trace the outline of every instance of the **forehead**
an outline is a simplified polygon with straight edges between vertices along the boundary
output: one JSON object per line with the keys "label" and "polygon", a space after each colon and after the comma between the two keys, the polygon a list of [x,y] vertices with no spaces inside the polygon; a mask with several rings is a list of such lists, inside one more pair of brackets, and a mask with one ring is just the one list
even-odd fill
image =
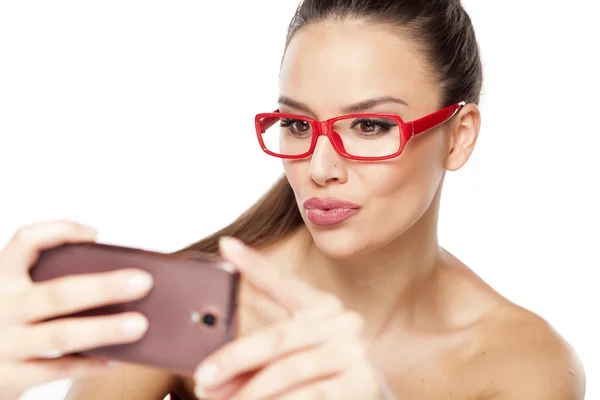
{"label": "forehead", "polygon": [[290,42],[283,60],[280,76],[280,94],[306,104],[316,113],[315,117],[325,118],[338,113],[344,107],[373,97],[386,96],[397,97],[405,101],[408,105],[403,112],[407,117],[435,109],[439,96],[435,83],[428,75],[426,66],[414,43],[399,33],[356,21],[348,22],[323,22],[307,26],[298,31]]}

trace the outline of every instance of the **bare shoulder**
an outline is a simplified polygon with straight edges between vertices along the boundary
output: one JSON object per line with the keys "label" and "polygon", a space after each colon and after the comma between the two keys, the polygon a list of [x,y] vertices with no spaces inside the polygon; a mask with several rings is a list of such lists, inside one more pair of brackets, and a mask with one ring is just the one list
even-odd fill
{"label": "bare shoulder", "polygon": [[445,264],[450,267],[445,269],[452,288],[450,299],[456,304],[454,312],[463,315],[463,310],[468,310],[476,317],[465,320],[471,324],[462,324],[468,328],[459,330],[468,333],[465,337],[468,342],[466,356],[457,371],[459,378],[476,386],[480,399],[501,400],[583,400],[585,391],[585,374],[581,361],[572,346],[542,317],[511,302],[494,290],[470,269],[449,253],[446,253]]}
{"label": "bare shoulder", "polygon": [[549,323],[539,316],[514,304],[507,302],[496,314],[482,325],[482,329],[486,330],[484,341],[476,363],[479,372],[494,379],[488,394],[493,394],[491,399],[566,400],[583,400],[585,392],[585,374],[581,361],[572,347]]}
{"label": "bare shoulder", "polygon": [[74,380],[67,395],[64,400],[110,400],[114,399],[143,400],[163,400],[167,394],[178,387],[179,379],[170,373],[164,370],[138,365],[124,364],[112,371]]}

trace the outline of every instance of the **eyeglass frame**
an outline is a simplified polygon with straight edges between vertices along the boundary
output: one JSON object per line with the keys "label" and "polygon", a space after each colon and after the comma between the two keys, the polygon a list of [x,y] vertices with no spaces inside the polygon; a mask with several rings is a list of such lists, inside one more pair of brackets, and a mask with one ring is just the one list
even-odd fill
{"label": "eyeglass frame", "polygon": [[[409,140],[413,137],[436,127],[450,120],[465,106],[467,102],[461,101],[413,121],[405,122],[397,114],[350,114],[339,116],[322,121],[296,114],[282,113],[277,110],[271,113],[260,113],[255,116],[255,125],[258,141],[263,151],[272,156],[285,159],[303,159],[313,155],[319,136],[324,135],[328,138],[336,152],[345,158],[358,161],[380,161],[392,159],[400,156]],[[333,130],[333,124],[339,120],[353,118],[392,119],[400,125],[400,142],[399,149],[395,152],[386,156],[371,157],[355,156],[350,154],[345,151],[342,140],[338,133]],[[298,155],[286,155],[273,152],[266,147],[262,135],[281,118],[300,119],[310,123],[312,130],[310,147],[306,152]]]}

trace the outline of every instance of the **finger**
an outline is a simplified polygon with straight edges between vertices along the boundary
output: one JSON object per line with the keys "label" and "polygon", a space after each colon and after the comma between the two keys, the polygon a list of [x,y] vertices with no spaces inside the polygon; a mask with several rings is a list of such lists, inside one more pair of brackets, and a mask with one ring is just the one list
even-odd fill
{"label": "finger", "polygon": [[253,400],[270,398],[300,386],[309,384],[317,380],[330,379],[339,379],[338,375],[357,362],[365,362],[366,358],[363,352],[361,343],[355,339],[344,339],[340,340],[331,340],[320,346],[302,352],[296,353],[277,361],[261,370],[243,387],[235,394],[234,398]]}
{"label": "finger", "polygon": [[88,242],[95,240],[97,233],[94,229],[69,221],[55,221],[50,222],[26,226],[19,229],[0,253],[0,282],[16,278],[20,279],[29,278],[26,273],[37,260],[41,251],[67,243]]}
{"label": "finger", "polygon": [[90,357],[67,356],[54,360],[33,360],[20,363],[16,365],[12,364],[0,364],[0,375],[4,378],[10,377],[10,385],[15,391],[22,392],[28,388],[34,386],[61,379],[74,378],[81,376],[107,372],[118,366],[119,364],[102,358]]}
{"label": "finger", "polygon": [[243,284],[240,286],[239,297],[240,311],[239,318],[248,318],[258,323],[251,325],[240,322],[240,326],[265,326],[277,321],[288,319],[293,316],[293,314],[262,292],[254,287],[250,284]]}
{"label": "finger", "polygon": [[208,392],[204,391],[202,387],[198,385],[195,386],[195,394],[199,400],[220,399],[231,399],[234,394],[242,387],[254,376],[254,372],[250,372],[240,376],[228,382],[214,391]]}
{"label": "finger", "polygon": [[67,276],[36,284],[22,292],[16,300],[20,307],[13,307],[10,311],[13,320],[21,322],[34,322],[98,307],[109,304],[116,304],[139,299],[148,293],[153,284],[152,275],[144,271],[128,269],[99,274],[87,274],[75,276]]}
{"label": "finger", "polygon": [[133,342],[139,340],[146,332],[148,325],[147,319],[139,313],[125,313],[121,314],[93,317],[63,318],[33,325],[26,325],[4,328],[0,334],[0,359],[16,359],[20,360],[43,357],[49,354],[69,354],[103,346]]}
{"label": "finger", "polygon": [[242,337],[225,345],[203,361],[196,372],[195,377],[199,385],[207,389],[215,388],[240,375],[267,365],[275,360],[288,355],[320,344],[331,337],[358,336],[362,331],[362,319],[355,313],[349,312],[339,314],[333,318],[326,316],[316,319],[298,317],[270,326],[263,330]]}
{"label": "finger", "polygon": [[222,256],[232,262],[252,284],[290,311],[294,312],[317,306],[323,301],[325,294],[290,273],[286,273],[283,268],[279,268],[269,265],[268,259],[253,249],[245,245],[239,240],[229,237],[222,237],[219,243]]}
{"label": "finger", "polygon": [[352,391],[352,386],[348,385],[337,379],[326,379],[312,382],[310,384],[296,388],[279,396],[276,397],[276,400],[302,400],[313,399],[328,400],[351,399],[368,399]]}

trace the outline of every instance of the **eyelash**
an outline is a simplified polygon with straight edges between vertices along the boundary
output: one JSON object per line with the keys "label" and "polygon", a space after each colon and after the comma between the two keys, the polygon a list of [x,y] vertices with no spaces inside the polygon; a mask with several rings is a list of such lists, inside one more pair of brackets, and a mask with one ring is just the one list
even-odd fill
{"label": "eyelash", "polygon": [[[361,136],[366,137],[373,137],[379,134],[388,132],[392,127],[397,126],[397,124],[391,124],[376,120],[376,119],[361,118],[353,121],[350,128],[354,129],[358,125],[365,123],[374,125],[380,129],[379,131],[372,134],[366,134],[361,133]],[[282,118],[280,124],[280,128],[288,128],[292,127],[294,123],[299,122],[306,122],[299,119],[288,119]]]}
{"label": "eyelash", "polygon": [[392,127],[396,126],[396,124],[393,124],[387,123],[373,119],[357,119],[352,123],[351,127],[353,128],[357,125],[363,123],[371,123],[385,131],[389,131]]}
{"label": "eyelash", "polygon": [[293,123],[298,122],[302,122],[301,120],[295,119],[288,119],[283,118],[281,121],[280,126],[283,127],[290,127]]}

